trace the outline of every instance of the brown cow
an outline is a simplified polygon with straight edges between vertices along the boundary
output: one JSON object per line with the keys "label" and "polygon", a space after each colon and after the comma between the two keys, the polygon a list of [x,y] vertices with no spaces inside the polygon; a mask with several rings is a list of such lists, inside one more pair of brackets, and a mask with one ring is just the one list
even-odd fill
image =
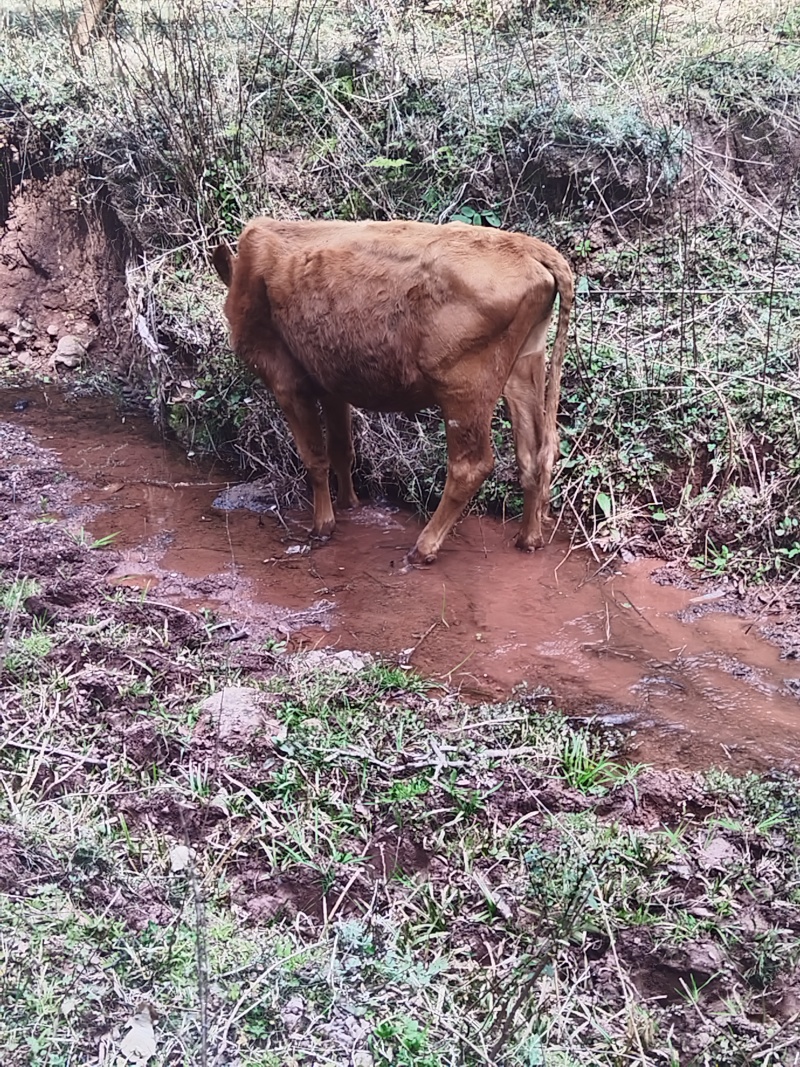
{"label": "brown cow", "polygon": [[[215,249],[212,262],[229,291],[224,307],[235,352],[272,390],[287,419],[313,488],[313,535],[327,538],[336,525],[329,487],[329,468],[337,475],[339,508],[358,505],[351,474],[354,457],[350,405],[372,410],[414,412],[434,404],[441,407],[446,426],[448,469],[443,498],[406,559],[410,563],[433,563],[446,536],[494,465],[489,423],[501,394],[509,406],[524,497],[523,518],[516,545],[529,551],[542,542],[542,519],[548,509],[551,475],[558,448],[557,417],[562,367],[574,289],[571,268],[557,250],[530,236],[458,223],[291,221],[257,218],[245,225],[235,257],[224,243]],[[561,298],[558,325],[546,388],[546,337],[557,292]],[[317,405],[325,419],[327,449]]]}

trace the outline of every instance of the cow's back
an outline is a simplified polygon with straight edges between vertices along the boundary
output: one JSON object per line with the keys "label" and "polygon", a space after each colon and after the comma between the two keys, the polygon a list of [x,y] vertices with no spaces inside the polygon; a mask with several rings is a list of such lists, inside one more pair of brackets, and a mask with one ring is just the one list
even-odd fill
{"label": "cow's back", "polygon": [[239,241],[240,276],[248,281],[251,308],[259,304],[259,314],[251,314],[254,329],[263,330],[262,315],[267,308],[272,328],[320,390],[371,408],[414,409],[437,401],[437,387],[453,363],[475,354],[491,360],[493,342],[503,337],[533,286],[549,286],[555,294],[552,278],[535,258],[536,241],[523,235],[466,226],[411,223],[284,222],[256,218],[245,229]]}

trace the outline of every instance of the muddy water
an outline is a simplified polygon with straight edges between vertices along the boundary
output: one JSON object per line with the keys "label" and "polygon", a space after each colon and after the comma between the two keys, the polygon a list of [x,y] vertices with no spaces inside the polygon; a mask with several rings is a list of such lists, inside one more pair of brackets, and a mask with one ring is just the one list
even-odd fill
{"label": "muddy water", "polygon": [[699,592],[654,584],[650,576],[661,564],[644,560],[598,572],[597,562],[556,542],[530,558],[512,548],[515,524],[471,517],[460,524],[433,568],[399,575],[401,557],[417,536],[419,522],[405,512],[371,505],[342,518],[331,542],[307,550],[308,515],[227,511],[213,505],[221,490],[237,481],[236,473],[215,464],[192,462],[181,450],[161,440],[145,419],[119,419],[106,404],[85,401],[70,403],[26,392],[32,403],[22,412],[12,410],[19,393],[0,397],[0,419],[25,427],[42,444],[60,453],[64,469],[81,479],[74,512],[97,539],[113,533],[123,561],[110,574],[113,581],[150,589],[153,595],[195,607],[209,607],[245,626],[284,637],[290,648],[332,646],[406,656],[423,673],[463,688],[468,696],[501,697],[519,683],[549,687],[567,706],[636,726],[636,758],[688,766],[727,763],[733,768],[800,763],[800,661],[781,659],[778,649],[759,637],[754,620],[708,609],[699,619],[689,610]]}

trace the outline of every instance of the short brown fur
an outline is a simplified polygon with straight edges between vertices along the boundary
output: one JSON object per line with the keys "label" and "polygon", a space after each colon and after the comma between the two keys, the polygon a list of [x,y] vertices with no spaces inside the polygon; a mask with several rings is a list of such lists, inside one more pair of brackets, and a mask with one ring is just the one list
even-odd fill
{"label": "short brown fur", "polygon": [[[553,247],[527,235],[454,223],[441,226],[416,222],[281,221],[257,217],[241,233],[236,257],[224,244],[215,249],[211,260],[228,289],[224,309],[234,350],[271,388],[287,419],[313,486],[313,535],[330,536],[335,524],[329,485],[329,468],[337,475],[339,507],[357,506],[351,473],[354,456],[350,424],[350,404],[371,410],[412,412],[437,404],[445,417],[449,470],[442,500],[408,557],[410,563],[433,562],[443,541],[493,466],[490,422],[501,394],[509,405],[525,503],[517,545],[529,551],[542,542],[542,519],[548,510],[552,470],[558,448],[557,417],[562,369],[575,283],[568,263]],[[546,372],[546,335],[557,292],[560,298],[558,325],[548,376]],[[327,443],[317,408],[324,419]]]}

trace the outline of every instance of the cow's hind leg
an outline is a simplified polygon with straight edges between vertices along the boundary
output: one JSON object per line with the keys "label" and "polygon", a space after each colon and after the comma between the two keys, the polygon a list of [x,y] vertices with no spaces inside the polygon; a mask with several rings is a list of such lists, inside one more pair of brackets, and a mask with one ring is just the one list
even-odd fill
{"label": "cow's hind leg", "polygon": [[477,490],[492,470],[494,463],[490,432],[492,408],[480,412],[465,414],[463,410],[443,411],[445,421],[448,453],[448,467],[445,488],[440,502],[434,514],[419,536],[415,546],[408,555],[408,564],[433,563],[444,540]]}
{"label": "cow's hind leg", "polygon": [[326,396],[321,403],[326,423],[328,458],[337,480],[337,506],[341,509],[357,508],[359,502],[353,486],[352,471],[355,456],[352,439],[351,410],[350,405],[343,401]]}
{"label": "cow's hind leg", "polygon": [[308,472],[313,494],[313,516],[312,535],[321,538],[330,536],[335,526],[335,521],[329,483],[329,461],[315,400],[308,395],[292,391],[280,392],[276,389],[275,394],[293,435],[300,457]]}
{"label": "cow's hind leg", "polygon": [[554,460],[552,442],[545,441],[544,424],[545,381],[546,370],[545,350],[548,320],[534,328],[530,333],[513,367],[503,391],[510,410],[515,447],[523,494],[523,516],[516,544],[522,550],[531,551],[542,544],[542,520],[549,506],[550,481]]}

